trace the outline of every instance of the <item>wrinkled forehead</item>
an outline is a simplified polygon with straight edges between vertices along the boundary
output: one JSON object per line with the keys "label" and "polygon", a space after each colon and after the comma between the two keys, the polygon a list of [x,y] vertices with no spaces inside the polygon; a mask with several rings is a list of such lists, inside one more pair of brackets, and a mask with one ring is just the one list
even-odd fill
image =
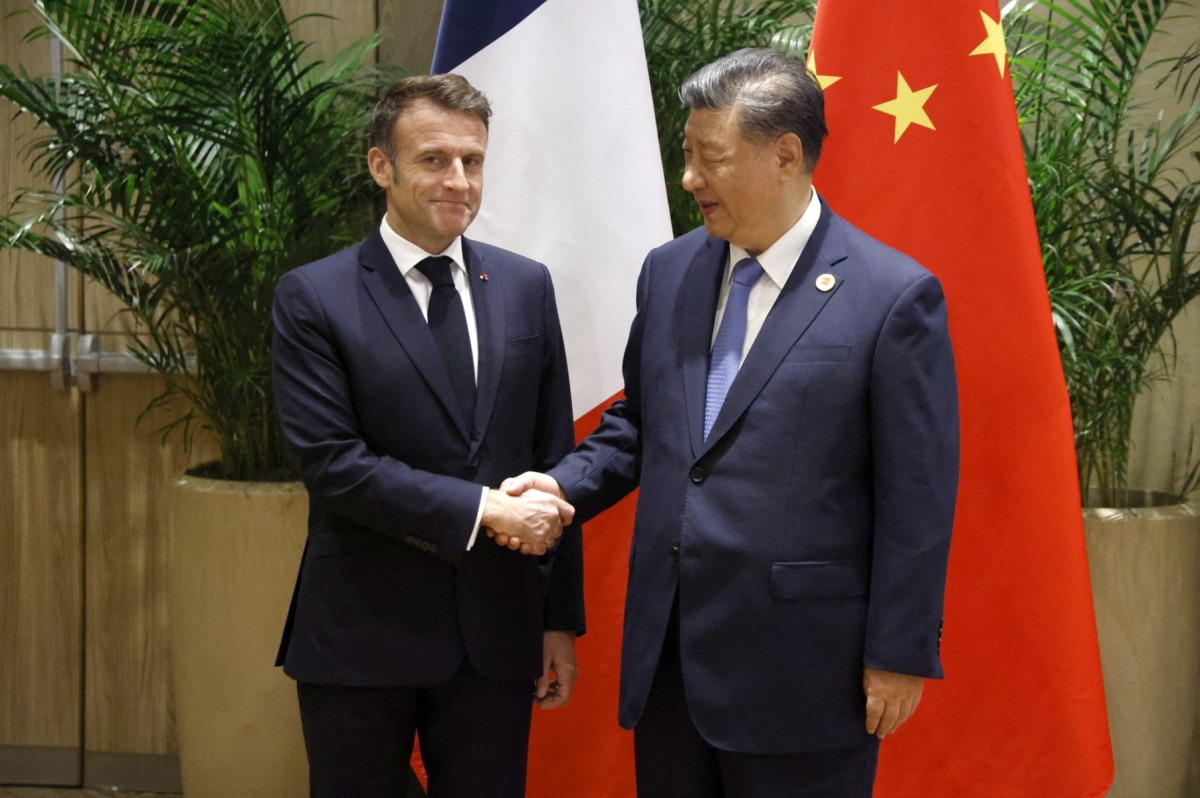
{"label": "wrinkled forehead", "polygon": [[694,147],[727,147],[735,145],[742,138],[738,122],[738,113],[736,108],[715,109],[693,108],[690,112],[684,128],[685,143]]}
{"label": "wrinkled forehead", "polygon": [[404,110],[397,118],[393,127],[393,141],[396,145],[420,148],[443,147],[483,151],[487,146],[488,129],[477,116],[468,112],[444,108],[426,100],[421,100]]}

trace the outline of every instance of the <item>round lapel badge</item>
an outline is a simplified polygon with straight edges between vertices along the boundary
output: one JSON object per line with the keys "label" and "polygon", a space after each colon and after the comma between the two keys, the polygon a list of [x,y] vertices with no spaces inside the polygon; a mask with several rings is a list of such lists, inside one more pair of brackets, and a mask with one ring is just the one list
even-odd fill
{"label": "round lapel badge", "polygon": [[815,285],[818,290],[822,292],[827,292],[833,288],[836,283],[835,277],[829,273],[824,273],[816,278]]}

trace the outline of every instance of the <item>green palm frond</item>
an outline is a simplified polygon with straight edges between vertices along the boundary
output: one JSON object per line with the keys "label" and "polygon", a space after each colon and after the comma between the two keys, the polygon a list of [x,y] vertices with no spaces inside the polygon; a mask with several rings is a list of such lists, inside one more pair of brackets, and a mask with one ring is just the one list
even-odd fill
{"label": "green palm frond", "polygon": [[121,301],[135,325],[133,355],[167,377],[167,390],[153,405],[177,408],[169,429],[211,432],[219,441],[225,475],[237,479],[287,467],[289,458],[274,415],[270,386],[270,304],[276,282],[285,270],[330,252],[361,236],[376,190],[363,164],[366,122],[378,90],[396,76],[371,65],[379,35],[353,43],[324,64],[311,58],[276,0],[36,0],[30,5],[42,24],[32,36],[57,36],[71,62],[59,81],[0,64],[0,95],[39,123],[21,151],[35,174],[65,182],[63,195],[29,190],[17,192],[0,221],[0,245],[37,252],[61,260],[103,285]]}
{"label": "green palm frond", "polygon": [[[1125,490],[1134,402],[1147,385],[1169,376],[1175,356],[1171,325],[1186,304],[1200,294],[1196,246],[1190,241],[1200,210],[1200,190],[1181,168],[1188,159],[1200,160],[1200,80],[1195,79],[1200,47],[1192,43],[1178,56],[1151,62],[1148,54],[1151,40],[1186,4],[1177,0],[1031,0],[1005,19],[1015,91],[1045,269],[1074,417],[1081,490],[1097,486],[1101,501],[1110,501]],[[1171,87],[1183,110],[1173,115],[1144,107],[1142,97],[1154,84]]]}

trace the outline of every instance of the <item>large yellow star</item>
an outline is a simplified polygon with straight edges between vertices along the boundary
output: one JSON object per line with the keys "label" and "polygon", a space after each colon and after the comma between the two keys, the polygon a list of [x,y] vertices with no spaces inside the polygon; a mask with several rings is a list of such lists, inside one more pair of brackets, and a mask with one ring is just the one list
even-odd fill
{"label": "large yellow star", "polygon": [[841,79],[841,76],[826,76],[818,74],[815,57],[815,51],[810,49],[806,65],[808,70],[817,81],[822,90],[827,88]]}
{"label": "large yellow star", "polygon": [[988,16],[982,9],[980,12],[986,32],[986,39],[970,53],[971,56],[982,55],[994,55],[1001,78],[1004,74],[1007,56],[1006,45],[1001,24]]}
{"label": "large yellow star", "polygon": [[873,107],[874,109],[895,116],[894,143],[897,142],[911,124],[917,124],[930,129],[935,129],[923,106],[937,87],[937,83],[915,92],[911,89],[902,74],[897,72],[897,95],[895,99]]}

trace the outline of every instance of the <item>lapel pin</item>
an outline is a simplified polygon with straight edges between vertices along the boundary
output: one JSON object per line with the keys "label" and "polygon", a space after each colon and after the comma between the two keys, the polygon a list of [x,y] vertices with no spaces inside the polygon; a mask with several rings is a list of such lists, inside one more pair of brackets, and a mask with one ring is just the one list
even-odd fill
{"label": "lapel pin", "polygon": [[488,281],[488,274],[484,273],[483,273],[479,275],[479,279],[484,282]]}
{"label": "lapel pin", "polygon": [[817,277],[815,281],[815,285],[818,290],[822,292],[827,292],[833,288],[836,282],[835,277],[829,273],[824,273]]}

